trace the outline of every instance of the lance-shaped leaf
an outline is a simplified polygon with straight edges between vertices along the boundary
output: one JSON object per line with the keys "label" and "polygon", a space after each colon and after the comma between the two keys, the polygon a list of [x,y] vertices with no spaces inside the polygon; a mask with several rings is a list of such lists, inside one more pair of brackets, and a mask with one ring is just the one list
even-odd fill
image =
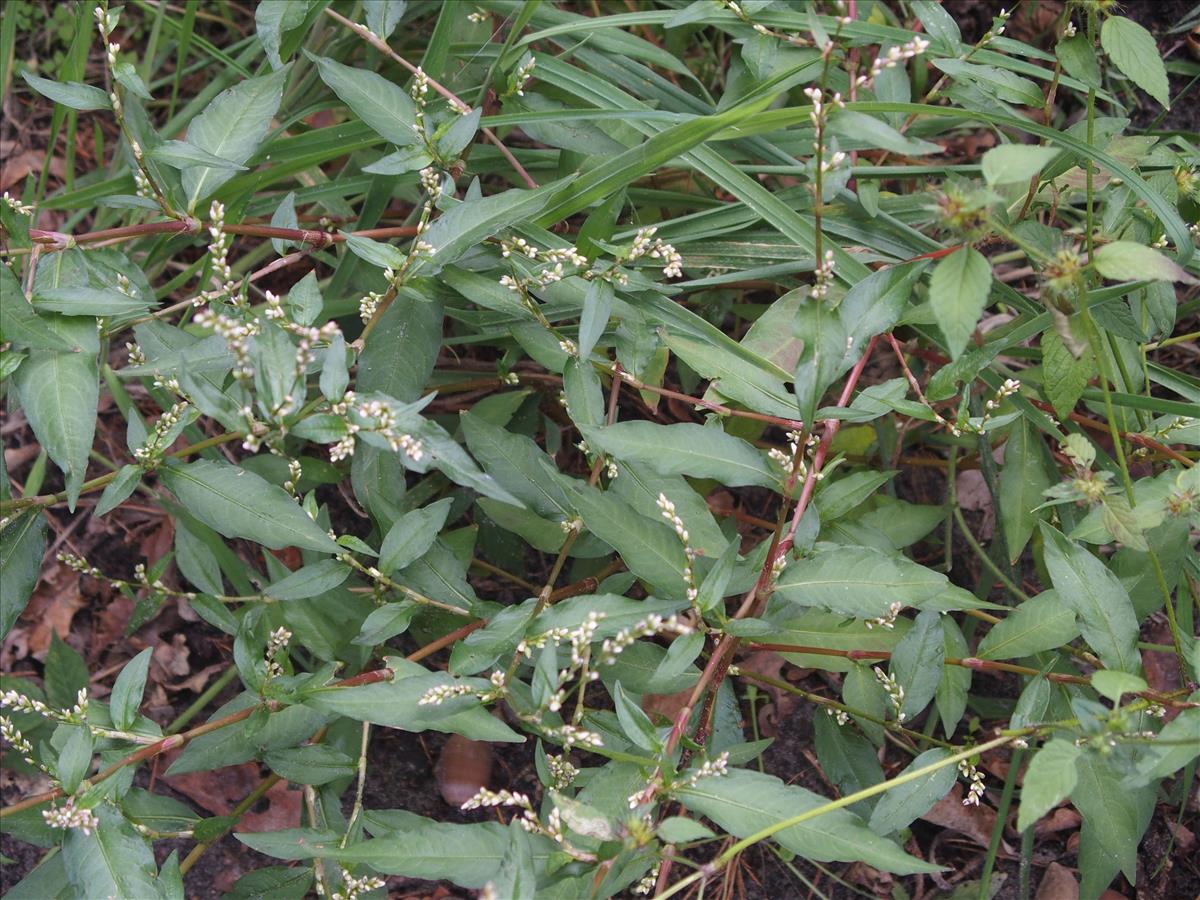
{"label": "lance-shaped leaf", "polygon": [[1000,622],[994,625],[979,644],[976,655],[982,659],[1011,659],[1023,657],[1065,645],[1080,634],[1074,607],[1061,599],[1056,591],[1050,590],[1031,598],[1020,605]]}
{"label": "lance-shaped leaf", "polygon": [[415,105],[403,88],[375,72],[343,65],[330,59],[310,54],[310,58],[316,62],[321,78],[334,92],[365,124],[390,143],[403,146],[417,142],[419,135],[415,126]]}
{"label": "lance-shaped leaf", "polygon": [[247,538],[274,550],[290,546],[339,554],[342,549],[285,491],[246,469],[221,462],[200,460],[189,464],[172,462],[160,469],[160,478],[192,516],[228,538]]}
{"label": "lance-shaped leaf", "polygon": [[918,606],[944,592],[949,583],[944,575],[899,556],[866,547],[840,547],[819,551],[808,558],[788,564],[776,583],[773,600],[805,607],[817,607],[857,618],[887,617],[892,602],[899,602],[906,606]]}
{"label": "lance-shaped leaf", "polygon": [[[278,109],[290,67],[286,66],[268,75],[248,79],[222,92],[208,106],[189,126],[187,142],[206,153],[238,166],[244,164],[258,147]],[[207,197],[234,175],[235,170],[227,166],[212,167],[202,165],[184,169],[181,176],[189,212],[195,211],[199,202]]]}
{"label": "lance-shaped leaf", "polygon": [[28,509],[13,518],[0,532],[0,639],[4,638],[24,608],[37,581],[46,544],[46,518],[40,509]]}
{"label": "lance-shaped leaf", "polygon": [[717,479],[729,486],[755,485],[779,490],[780,485],[779,470],[773,468],[764,455],[750,444],[717,428],[688,423],[661,425],[646,421],[627,421],[604,427],[580,427],[590,447],[603,450],[618,459],[644,463],[660,475],[686,475]]}

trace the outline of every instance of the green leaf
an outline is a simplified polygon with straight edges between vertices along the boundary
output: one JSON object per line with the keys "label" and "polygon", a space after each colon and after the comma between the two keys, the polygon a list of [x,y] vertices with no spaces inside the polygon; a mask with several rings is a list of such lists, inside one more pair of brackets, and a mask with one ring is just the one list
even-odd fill
{"label": "green leaf", "polygon": [[654,521],[640,515],[628,505],[608,492],[602,492],[585,484],[572,493],[573,504],[590,532],[617,550],[631,572],[647,582],[655,593],[668,597],[682,597],[685,589],[683,577],[685,558],[681,543],[673,531],[660,521]]}
{"label": "green leaf", "polygon": [[138,718],[153,648],[147,647],[126,664],[116,679],[109,699],[110,713],[114,726],[120,730],[130,730]]}
{"label": "green leaf", "polygon": [[105,488],[93,512],[94,516],[103,516],[124,502],[136,490],[140,483],[142,474],[141,468],[136,465],[125,465],[117,472],[116,476]]}
{"label": "green leaf", "polygon": [[1049,590],[1027,600],[1011,612],[1000,622],[994,625],[979,644],[976,654],[980,659],[1016,659],[1064,646],[1079,635],[1075,611],[1071,604],[1064,602],[1055,590]]}
{"label": "green leaf", "polygon": [[844,109],[835,111],[829,123],[832,132],[854,141],[854,146],[881,148],[897,154],[916,156],[942,152],[942,148],[934,143],[905,135],[879,119],[864,113]]}
{"label": "green leaf", "polygon": [[299,600],[322,595],[341,585],[350,574],[350,567],[333,559],[326,559],[306,565],[276,581],[262,591],[264,595],[279,601]]}
{"label": "green leaf", "polygon": [[747,442],[726,433],[720,428],[688,423],[661,425],[647,421],[628,421],[600,428],[580,426],[580,430],[591,447],[603,450],[617,459],[643,463],[660,475],[688,475],[719,480],[728,486],[752,485],[780,489],[779,472],[771,466],[764,454]]}
{"label": "green leaf", "polygon": [[910,720],[921,712],[934,696],[941,680],[944,657],[944,636],[940,621],[940,613],[927,609],[918,615],[914,625],[896,646],[891,658],[890,670],[905,691],[901,712]]}
{"label": "green leaf", "polygon": [[815,606],[844,615],[867,619],[888,616],[891,603],[897,601],[910,606],[918,606],[942,593],[948,585],[946,576],[901,557],[865,547],[839,547],[835,549],[820,550],[808,558],[789,563],[777,581],[774,596],[775,601],[804,606]]}
{"label": "green leaf", "polygon": [[381,546],[379,568],[388,576],[394,571],[405,568],[422,556],[433,544],[444,526],[454,499],[447,497],[428,506],[405,514],[395,522],[385,537]]}
{"label": "green leaf", "polygon": [[1018,831],[1023,831],[1041,818],[1075,790],[1077,779],[1077,761],[1082,752],[1072,741],[1055,738],[1044,745],[1032,758],[1024,776],[1017,826]]}
{"label": "green leaf", "polygon": [[[433,369],[442,340],[443,308],[440,302],[421,302],[406,294],[397,297],[376,324],[360,356],[356,389],[357,393],[380,392],[405,403],[413,402],[420,396]],[[397,348],[404,348],[404,352],[397,352]]]}
{"label": "green leaf", "polygon": [[[797,786],[786,784],[776,777],[742,769],[734,769],[725,776],[701,779],[695,786],[676,788],[673,793],[686,808],[710,819],[725,831],[739,837],[746,837],[771,825],[828,803],[827,799]],[[772,837],[783,847],[807,859],[819,861],[862,861],[875,868],[900,874],[937,871],[937,867],[908,855],[897,846],[873,833],[859,817],[844,809],[837,809],[778,832]]]}
{"label": "green leaf", "polygon": [[77,110],[88,110],[111,109],[111,102],[107,93],[96,87],[76,82],[63,83],[40,77],[26,70],[20,73],[29,86],[42,95],[64,106]]}
{"label": "green leaf", "polygon": [[1077,404],[1093,373],[1094,366],[1092,354],[1086,352],[1078,359],[1073,355],[1055,331],[1046,331],[1040,336],[1044,377],[1042,391],[1060,419],[1066,419]]}
{"label": "green leaf", "polygon": [[116,317],[143,314],[148,308],[147,303],[139,298],[128,296],[114,289],[107,289],[84,287],[68,287],[39,289],[35,287],[32,299],[35,307],[41,311],[54,312],[70,316]]}
{"label": "green leaf", "polygon": [[933,64],[954,79],[961,79],[976,85],[987,94],[1006,102],[1041,108],[1044,102],[1042,92],[1034,82],[1005,69],[994,66],[973,64],[957,59],[936,59]]}
{"label": "green leaf", "polygon": [[439,704],[420,704],[421,698],[434,687],[454,683],[465,684],[475,689],[486,690],[490,684],[485,678],[451,679],[444,673],[432,673],[417,664],[389,656],[387,665],[397,671],[393,681],[350,687],[327,687],[316,689],[306,696],[305,705],[321,711],[412,732],[431,730],[460,734],[473,740],[520,743],[526,739],[487,712],[476,697],[470,696],[451,698]]}
{"label": "green leaf", "polygon": [[[843,796],[859,791],[884,781],[885,777],[878,758],[878,750],[865,735],[856,728],[839,725],[833,714],[813,715],[814,745],[822,772],[838,789]],[[879,800],[870,798],[846,808],[866,819]]]}
{"label": "green leaf", "polygon": [[1178,281],[1194,285],[1197,280],[1171,260],[1153,248],[1131,241],[1116,241],[1105,245],[1096,250],[1094,263],[1097,271],[1106,278],[1113,280],[1139,280]]}
{"label": "green leaf", "polygon": [[485,471],[490,475],[507,491],[545,517],[568,518],[574,516],[574,509],[557,477],[557,470],[542,450],[527,437],[515,434],[488,422],[476,413],[468,412],[461,417],[463,431],[468,447]]}
{"label": "green leaf", "polygon": [[[957,768],[952,765],[947,765],[921,778],[895,787],[883,794],[870,816],[869,825],[872,831],[881,836],[899,831],[924,814],[949,793],[957,777]],[[900,774],[918,770],[950,757],[950,752],[943,748],[933,748],[918,755]]]}
{"label": "green leaf", "polygon": [[354,775],[357,768],[355,760],[344,752],[326,744],[311,744],[303,746],[278,750],[266,753],[262,759],[272,770],[293,783],[309,785],[322,785],[337,779]]}
{"label": "green leaf", "polygon": [[406,631],[418,608],[416,604],[411,602],[400,603],[387,603],[371,612],[363,622],[360,632],[351,642],[356,645],[374,647]]}
{"label": "green leaf", "polygon": [[83,349],[78,352],[51,350],[33,350],[13,377],[21,406],[38,440],[65,475],[69,508],[73,511],[84,479],[96,424],[96,410],[99,398],[99,371],[96,360],[97,336],[93,319],[55,318],[49,323],[56,333]]}
{"label": "green leaf", "polygon": [[1082,753],[1076,762],[1077,782],[1069,797],[1083,818],[1080,844],[1079,867],[1082,875],[1080,896],[1095,897],[1101,894],[1118,870],[1124,873],[1131,881],[1135,881],[1139,845],[1155,808],[1156,789],[1152,786],[1132,791],[1123,784],[1119,774],[1102,758],[1094,753]]}
{"label": "green leaf", "polygon": [[982,158],[982,173],[988,185],[1026,184],[1063,152],[1058,148],[1032,145],[1012,144],[1004,144],[987,151]]}
{"label": "green leaf", "polygon": [[150,150],[147,155],[174,168],[181,170],[196,166],[203,166],[220,169],[229,169],[235,171],[247,171],[246,166],[218,157],[185,141],[172,140],[163,142]]}
{"label": "green leaf", "polygon": [[363,5],[367,23],[371,31],[381,39],[386,40],[396,28],[403,16],[406,8],[406,0],[364,0]]}
{"label": "green leaf", "polygon": [[285,491],[243,468],[222,462],[201,460],[188,464],[171,461],[159,470],[160,479],[191,515],[227,538],[247,538],[274,550],[290,546],[337,554],[342,550],[293,500]]}
{"label": "green leaf", "polygon": [[1108,16],[1101,28],[1101,46],[1112,61],[1123,74],[1148,93],[1164,107],[1170,108],[1170,96],[1168,80],[1163,57],[1152,35],[1143,26],[1128,18],[1120,16]]}
{"label": "green leaf", "polygon": [[943,42],[942,52],[954,55],[958,54],[961,41],[961,33],[957,22],[952,15],[943,8],[941,4],[932,0],[914,0],[911,4],[913,10],[930,36]]}
{"label": "green leaf", "polygon": [[612,695],[618,720],[626,737],[639,747],[648,751],[655,752],[659,746],[659,741],[654,727],[646,713],[628,697],[618,681],[612,686]]}
{"label": "green leaf", "polygon": [[260,0],[255,9],[255,23],[257,36],[273,69],[278,70],[284,65],[280,55],[280,44],[284,33],[297,27],[303,23],[308,10],[309,3],[305,0]]}
{"label": "green leaf", "polygon": [[1004,450],[1004,464],[1001,472],[999,501],[1001,522],[1010,561],[1016,562],[1031,536],[1038,516],[1032,511],[1042,504],[1042,492],[1051,486],[1042,461],[1041,438],[1024,416],[1014,423]]}
{"label": "green leaf", "polygon": [[584,300],[579,332],[578,347],[581,360],[588,360],[595,345],[607,326],[612,309],[614,297],[614,291],[611,283],[603,279],[593,279],[589,284]]}
{"label": "green leaf", "polygon": [[307,867],[266,866],[247,873],[238,879],[230,892],[224,895],[224,900],[303,900],[308,894],[314,879],[313,868]]}
{"label": "green leaf", "polygon": [[695,820],[679,816],[672,816],[662,820],[657,829],[657,833],[661,840],[668,843],[686,843],[716,837],[713,831]]}
{"label": "green leaf", "polygon": [[1077,34],[1072,37],[1060,40],[1056,45],[1055,53],[1064,70],[1070,75],[1089,87],[1100,89],[1102,85],[1101,74],[1095,51],[1091,43],[1084,34]]}
{"label": "green leaf", "polygon": [[[1154,741],[1137,760],[1135,773],[1126,777],[1128,781],[1137,786],[1143,786],[1161,778],[1169,777],[1200,755],[1200,742],[1195,741],[1195,736],[1200,730],[1200,709],[1190,708],[1180,712],[1178,716],[1165,726]],[[1188,699],[1195,703],[1199,696],[1194,693]]]}
{"label": "green leaf", "polygon": [[128,898],[156,898],[160,896],[157,881],[157,865],[149,842],[139,834],[117,809],[102,804],[94,810],[100,825],[88,835],[78,828],[68,830],[62,847],[68,878],[80,896]]}
{"label": "green leaf", "polygon": [[537,893],[537,878],[531,846],[531,840],[528,833],[515,819],[509,823],[508,832],[509,842],[499,869],[490,883],[494,896],[509,898],[513,900],[535,900]]}
{"label": "green leaf", "polygon": [[[225,161],[241,166],[250,158],[266,134],[279,107],[289,68],[283,67],[271,74],[248,79],[220,93],[199,116],[193,119],[188,129],[188,143]],[[234,171],[227,167],[196,166],[182,171],[181,177],[189,212],[195,212],[197,205],[233,176]]]}
{"label": "green leaf", "polygon": [[975,249],[964,246],[938,262],[932,273],[930,285],[930,302],[938,324],[942,331],[952,358],[957,359],[963,352],[987,303],[992,277],[991,267],[987,259]]}
{"label": "green leaf", "polygon": [[0,534],[0,640],[5,637],[25,607],[38,579],[46,546],[46,517],[40,509],[34,508],[22,512],[5,525]]}
{"label": "green leaf", "polygon": [[1107,668],[1133,673],[1140,669],[1140,658],[1136,646],[1139,630],[1132,603],[1125,589],[1114,573],[1100,560],[1047,524],[1041,523],[1046,566],[1059,597],[1076,612],[1081,634]]}
{"label": "green leaf", "polygon": [[1092,687],[1101,695],[1111,700],[1114,704],[1119,705],[1121,696],[1125,694],[1135,694],[1148,689],[1148,685],[1144,678],[1119,671],[1101,670],[1093,673],[1091,680]]}

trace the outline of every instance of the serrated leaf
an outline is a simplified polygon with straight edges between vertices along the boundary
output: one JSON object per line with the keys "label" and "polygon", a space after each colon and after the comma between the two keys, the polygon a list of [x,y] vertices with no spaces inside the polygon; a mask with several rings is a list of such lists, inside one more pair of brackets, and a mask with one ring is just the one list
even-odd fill
{"label": "serrated leaf", "polygon": [[1138,624],[1129,595],[1114,573],[1097,558],[1047,524],[1041,523],[1045,552],[1045,562],[1055,589],[1061,599],[1076,611],[1081,634],[1107,668],[1136,673],[1140,668],[1140,657],[1137,651]]}
{"label": "serrated leaf", "polygon": [[1121,72],[1165,107],[1170,108],[1170,95],[1167,74],[1162,55],[1152,35],[1143,26],[1128,18],[1120,16],[1108,16],[1101,28],[1101,45],[1109,57]]}
{"label": "serrated leaf", "polygon": [[1041,346],[1044,377],[1043,391],[1059,418],[1065,419],[1077,404],[1093,372],[1093,356],[1087,351],[1077,359],[1066,346],[1060,336],[1055,331],[1045,331],[1041,337]]}
{"label": "serrated leaf", "polygon": [[647,421],[627,421],[604,427],[579,427],[590,447],[604,450],[618,460],[641,462],[660,475],[688,475],[719,480],[729,486],[755,485],[780,490],[779,472],[769,463],[765,455],[747,442],[726,433],[720,428],[688,423],[662,425]]}
{"label": "serrated leaf", "polygon": [[1113,280],[1139,280],[1177,281],[1189,284],[1196,284],[1196,279],[1174,262],[1153,248],[1131,241],[1116,241],[1105,245],[1096,250],[1094,264],[1097,271],[1106,278]]}
{"label": "serrated leaf", "polygon": [[988,185],[1026,184],[1063,152],[1058,148],[1032,145],[1012,144],[1004,144],[987,151],[982,158],[982,173]]}
{"label": "serrated leaf", "polygon": [[1032,758],[1024,776],[1017,826],[1018,831],[1023,831],[1038,820],[1074,791],[1077,779],[1076,763],[1082,751],[1071,741],[1056,738],[1046,743]]}
{"label": "serrated leaf", "polygon": [[18,617],[22,613],[37,582],[46,545],[46,518],[41,509],[28,509],[14,517],[0,532],[0,641],[6,636]]}
{"label": "serrated leaf", "polygon": [[247,538],[274,550],[290,546],[336,554],[343,551],[292,499],[284,490],[243,468],[221,462],[199,460],[189,464],[171,462],[159,470],[160,479],[196,519],[228,538]]}
{"label": "serrated leaf", "polygon": [[932,273],[930,284],[930,303],[938,324],[944,335],[952,358],[957,359],[963,352],[987,303],[992,277],[991,267],[987,259],[975,249],[964,246],[938,262]]}
{"label": "serrated leaf", "polygon": [[1029,599],[1012,611],[1000,622],[992,626],[979,644],[976,654],[979,658],[1000,660],[1021,658],[1063,646],[1079,635],[1075,611],[1071,604],[1063,602],[1056,591],[1050,590]]}
{"label": "serrated leaf", "polygon": [[[283,89],[290,67],[283,67],[271,74],[248,79],[220,93],[188,127],[187,142],[205,152],[237,165],[242,165],[250,158],[266,134],[281,102]],[[197,166],[182,170],[181,177],[189,212],[194,212],[199,202],[210,195],[233,176],[234,171],[226,167]]]}
{"label": "serrated leaf", "polygon": [[1005,447],[1004,464],[1001,471],[999,504],[1001,523],[1010,560],[1016,562],[1032,534],[1038,515],[1032,511],[1042,504],[1042,492],[1051,486],[1042,461],[1041,439],[1027,419],[1022,416],[1014,423]]}
{"label": "serrated leaf", "polygon": [[[725,776],[703,779],[693,786],[674,789],[674,794],[685,807],[712,820],[722,829],[738,837],[745,837],[766,827],[827,803],[827,799],[797,786],[786,784],[776,777],[742,769],[734,769]],[[805,858],[820,861],[862,861],[878,869],[902,874],[937,871],[938,867],[905,854],[899,847],[875,834],[856,816],[843,808],[779,831],[772,837],[783,847]]]}
{"label": "serrated leaf", "polygon": [[107,93],[99,88],[76,82],[59,82],[37,76],[26,70],[20,73],[29,86],[42,95],[55,102],[72,109],[85,111],[111,108],[111,102]]}
{"label": "serrated leaf", "polygon": [[1064,70],[1070,75],[1089,87],[1099,89],[1102,85],[1100,69],[1093,46],[1084,34],[1077,34],[1069,38],[1060,39],[1055,48],[1055,53]]}

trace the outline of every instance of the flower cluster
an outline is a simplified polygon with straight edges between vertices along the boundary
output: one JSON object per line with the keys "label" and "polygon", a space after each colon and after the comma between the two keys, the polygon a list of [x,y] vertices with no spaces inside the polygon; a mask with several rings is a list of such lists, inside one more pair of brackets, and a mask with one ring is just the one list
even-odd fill
{"label": "flower cluster", "polygon": [[904,605],[901,601],[894,601],[889,605],[888,612],[885,616],[866,620],[865,624],[868,630],[877,627],[881,627],[890,630],[894,629],[896,620]]}
{"label": "flower cluster", "polygon": [[[805,441],[804,454],[800,454],[800,442],[803,438],[803,434],[798,431],[789,431],[787,435],[788,439],[788,448],[786,452],[778,448],[771,448],[768,452],[768,457],[777,463],[786,471],[791,472],[794,460],[795,468],[795,475],[801,479],[806,479],[808,474],[808,467],[807,460],[815,451],[819,443],[819,439],[816,434],[810,434]],[[816,478],[819,482],[824,476],[824,472],[817,472]]]}
{"label": "flower cluster", "polygon": [[869,87],[883,70],[894,67],[900,63],[906,61],[924,53],[929,46],[929,41],[919,36],[914,36],[912,40],[902,45],[890,47],[885,55],[876,57],[872,64],[868,74],[857,76],[856,87]]}
{"label": "flower cluster", "polygon": [[884,672],[879,666],[874,666],[873,670],[877,680],[882,685],[895,712],[897,723],[905,721],[906,715],[902,710],[905,694],[904,688],[898,682],[895,675]]}
{"label": "flower cluster", "polygon": [[10,196],[9,192],[5,191],[1,199],[9,208],[22,215],[31,216],[35,210],[34,206],[21,203],[20,201]]}
{"label": "flower cluster", "polygon": [[962,802],[963,806],[972,805],[978,805],[985,791],[984,776],[975,765],[966,760],[961,760],[958,765],[958,771],[963,778],[969,781],[967,793]]}
{"label": "flower cluster", "polygon": [[210,223],[208,228],[210,239],[207,249],[210,256],[211,276],[218,285],[214,289],[201,292],[194,301],[194,306],[200,306],[209,301],[233,294],[238,288],[238,283],[233,280],[232,270],[228,260],[228,253],[231,243],[231,237],[224,232],[225,207],[220,201],[214,200],[211,205],[209,215]]}
{"label": "flower cluster", "polygon": [[414,81],[410,89],[410,93],[415,105],[414,127],[419,137],[423,139],[425,134],[424,119],[429,83],[429,79],[423,68],[418,67],[414,74]]}
{"label": "flower cluster", "polygon": [[611,638],[606,638],[601,645],[602,662],[606,665],[615,665],[617,657],[628,647],[640,638],[653,636],[660,633],[673,633],[677,635],[686,635],[692,632],[692,627],[673,614],[666,618],[656,614],[652,614],[632,625],[619,631]]}
{"label": "flower cluster", "polygon": [[649,872],[630,889],[633,894],[645,896],[650,894],[656,887],[658,877],[661,867],[661,859],[654,863]]}
{"label": "flower cluster", "polygon": [[647,255],[651,259],[661,260],[664,264],[662,271],[667,278],[681,277],[682,273],[683,258],[672,245],[654,237],[658,228],[654,226],[647,226],[639,229],[635,236],[633,244],[626,259],[632,261]]}
{"label": "flower cluster", "polygon": [[177,427],[183,419],[189,405],[185,400],[176,403],[159,417],[145,443],[132,451],[134,457],[141,466],[150,470],[160,461],[163,453],[174,439],[177,433]]}
{"label": "flower cluster", "polygon": [[360,399],[354,391],[346,391],[341,401],[331,405],[331,412],[335,415],[342,417],[347,427],[347,434],[331,447],[330,456],[332,462],[353,456],[355,445],[355,436],[362,432],[374,432],[385,438],[393,452],[403,451],[411,459],[418,462],[423,458],[424,452],[421,441],[411,435],[396,431],[397,419],[396,413],[388,403],[379,399]]}
{"label": "flower cluster", "polygon": [[474,694],[474,688],[467,684],[461,683],[449,683],[435,686],[424,693],[418,700],[418,705],[440,705],[448,700]]}
{"label": "flower cluster", "polygon": [[850,715],[844,710],[835,708],[830,706],[826,706],[825,711],[826,715],[834,719],[839,726],[843,726],[849,723],[851,719]]}
{"label": "flower cluster", "polygon": [[[250,338],[259,333],[261,329],[257,321],[246,322],[208,308],[197,313],[194,320],[199,327],[210,328],[224,339],[234,358],[234,376],[240,380],[247,381],[253,379],[255,370],[250,357]],[[211,292],[208,299],[212,299]]]}
{"label": "flower cluster", "polygon": [[77,807],[73,797],[69,797],[61,807],[55,807],[42,811],[42,816],[46,824],[52,828],[67,830],[79,829],[84,835],[89,835],[99,827],[99,819],[91,810]]}
{"label": "flower cluster", "polygon": [[513,90],[517,96],[524,96],[524,89],[532,78],[533,72],[537,62],[533,56],[527,54],[526,58],[521,62],[513,77]]}
{"label": "flower cluster", "polygon": [[292,637],[292,632],[282,626],[271,632],[266,646],[265,657],[267,669],[267,679],[283,676],[284,672],[279,658],[286,656],[286,649]]}
{"label": "flower cluster", "polygon": [[657,499],[657,505],[663,517],[673,528],[683,547],[685,558],[683,573],[686,589],[686,595],[688,602],[694,604],[698,597],[698,589],[696,583],[693,566],[693,562],[698,553],[690,544],[690,535],[681,518],[677,513],[675,505],[665,494],[660,492]]}
{"label": "flower cluster", "polygon": [[832,279],[835,267],[834,255],[832,250],[826,250],[823,259],[814,269],[814,283],[809,292],[811,299],[822,299],[827,295],[829,283]]}
{"label": "flower cluster", "polygon": [[70,724],[83,724],[88,712],[89,701],[87,687],[78,690],[75,705],[70,709],[55,709],[43,702],[11,689],[0,693],[0,708],[10,708],[19,713],[31,713]]}
{"label": "flower cluster", "polygon": [[579,771],[563,754],[558,756],[547,756],[546,761],[553,787],[559,790],[563,790],[569,787],[574,783]]}
{"label": "flower cluster", "polygon": [[22,757],[26,763],[39,769],[49,776],[49,770],[41,763],[37,761],[34,755],[34,748],[30,741],[25,737],[8,716],[0,716],[0,736],[12,746]]}
{"label": "flower cluster", "polygon": [[357,878],[351,875],[344,867],[341,871],[343,885],[343,889],[335,892],[331,895],[331,900],[355,900],[363,894],[383,888],[386,884],[385,880],[377,876],[364,876]]}
{"label": "flower cluster", "polygon": [[563,749],[568,750],[576,746],[593,747],[599,748],[604,746],[600,736],[596,733],[571,724],[565,724],[561,727],[548,729],[546,733],[551,737],[558,737],[562,742]]}
{"label": "flower cluster", "polygon": [[723,751],[715,759],[707,760],[699,767],[690,773],[682,782],[682,786],[694,786],[705,778],[726,776],[728,772],[729,752]]}

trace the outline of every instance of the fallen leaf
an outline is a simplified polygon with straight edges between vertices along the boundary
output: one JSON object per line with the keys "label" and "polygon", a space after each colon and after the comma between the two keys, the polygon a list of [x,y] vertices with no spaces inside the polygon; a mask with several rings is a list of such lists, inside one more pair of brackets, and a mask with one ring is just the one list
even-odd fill
{"label": "fallen leaf", "polygon": [[963,834],[982,846],[988,847],[995,824],[996,814],[992,808],[984,804],[967,806],[962,805],[962,785],[956,782],[949,794],[941,799],[927,812],[921,818],[926,821]]}
{"label": "fallen leaf", "polygon": [[[242,800],[263,781],[260,764],[252,762],[211,771],[195,772],[161,778],[168,786],[182,794],[211,815],[229,815]],[[274,831],[301,825],[302,792],[290,789],[285,779],[274,785],[252,809],[243,816],[236,827],[237,831]],[[172,760],[168,758],[163,763],[164,770]]]}
{"label": "fallen leaf", "polygon": [[[164,642],[157,645],[154,650],[152,656],[153,662],[169,675],[177,678],[189,675],[191,671],[189,662],[190,650],[187,645],[185,635],[181,633],[176,633],[169,644]],[[155,680],[166,681],[163,677]]]}
{"label": "fallen leaf", "polygon": [[1040,882],[1036,895],[1036,900],[1079,900],[1079,886],[1075,876],[1070,869],[1056,862],[1051,862]]}
{"label": "fallen leaf", "polygon": [[62,565],[56,565],[45,573],[21,618],[31,623],[28,636],[28,655],[43,662],[50,646],[52,632],[66,642],[71,635],[72,620],[79,609],[86,605],[80,591],[81,575]]}
{"label": "fallen leaf", "polygon": [[1044,817],[1035,824],[1035,836],[1040,836],[1079,828],[1082,820],[1079,814],[1072,808],[1063,806],[1056,809],[1049,815]]}

